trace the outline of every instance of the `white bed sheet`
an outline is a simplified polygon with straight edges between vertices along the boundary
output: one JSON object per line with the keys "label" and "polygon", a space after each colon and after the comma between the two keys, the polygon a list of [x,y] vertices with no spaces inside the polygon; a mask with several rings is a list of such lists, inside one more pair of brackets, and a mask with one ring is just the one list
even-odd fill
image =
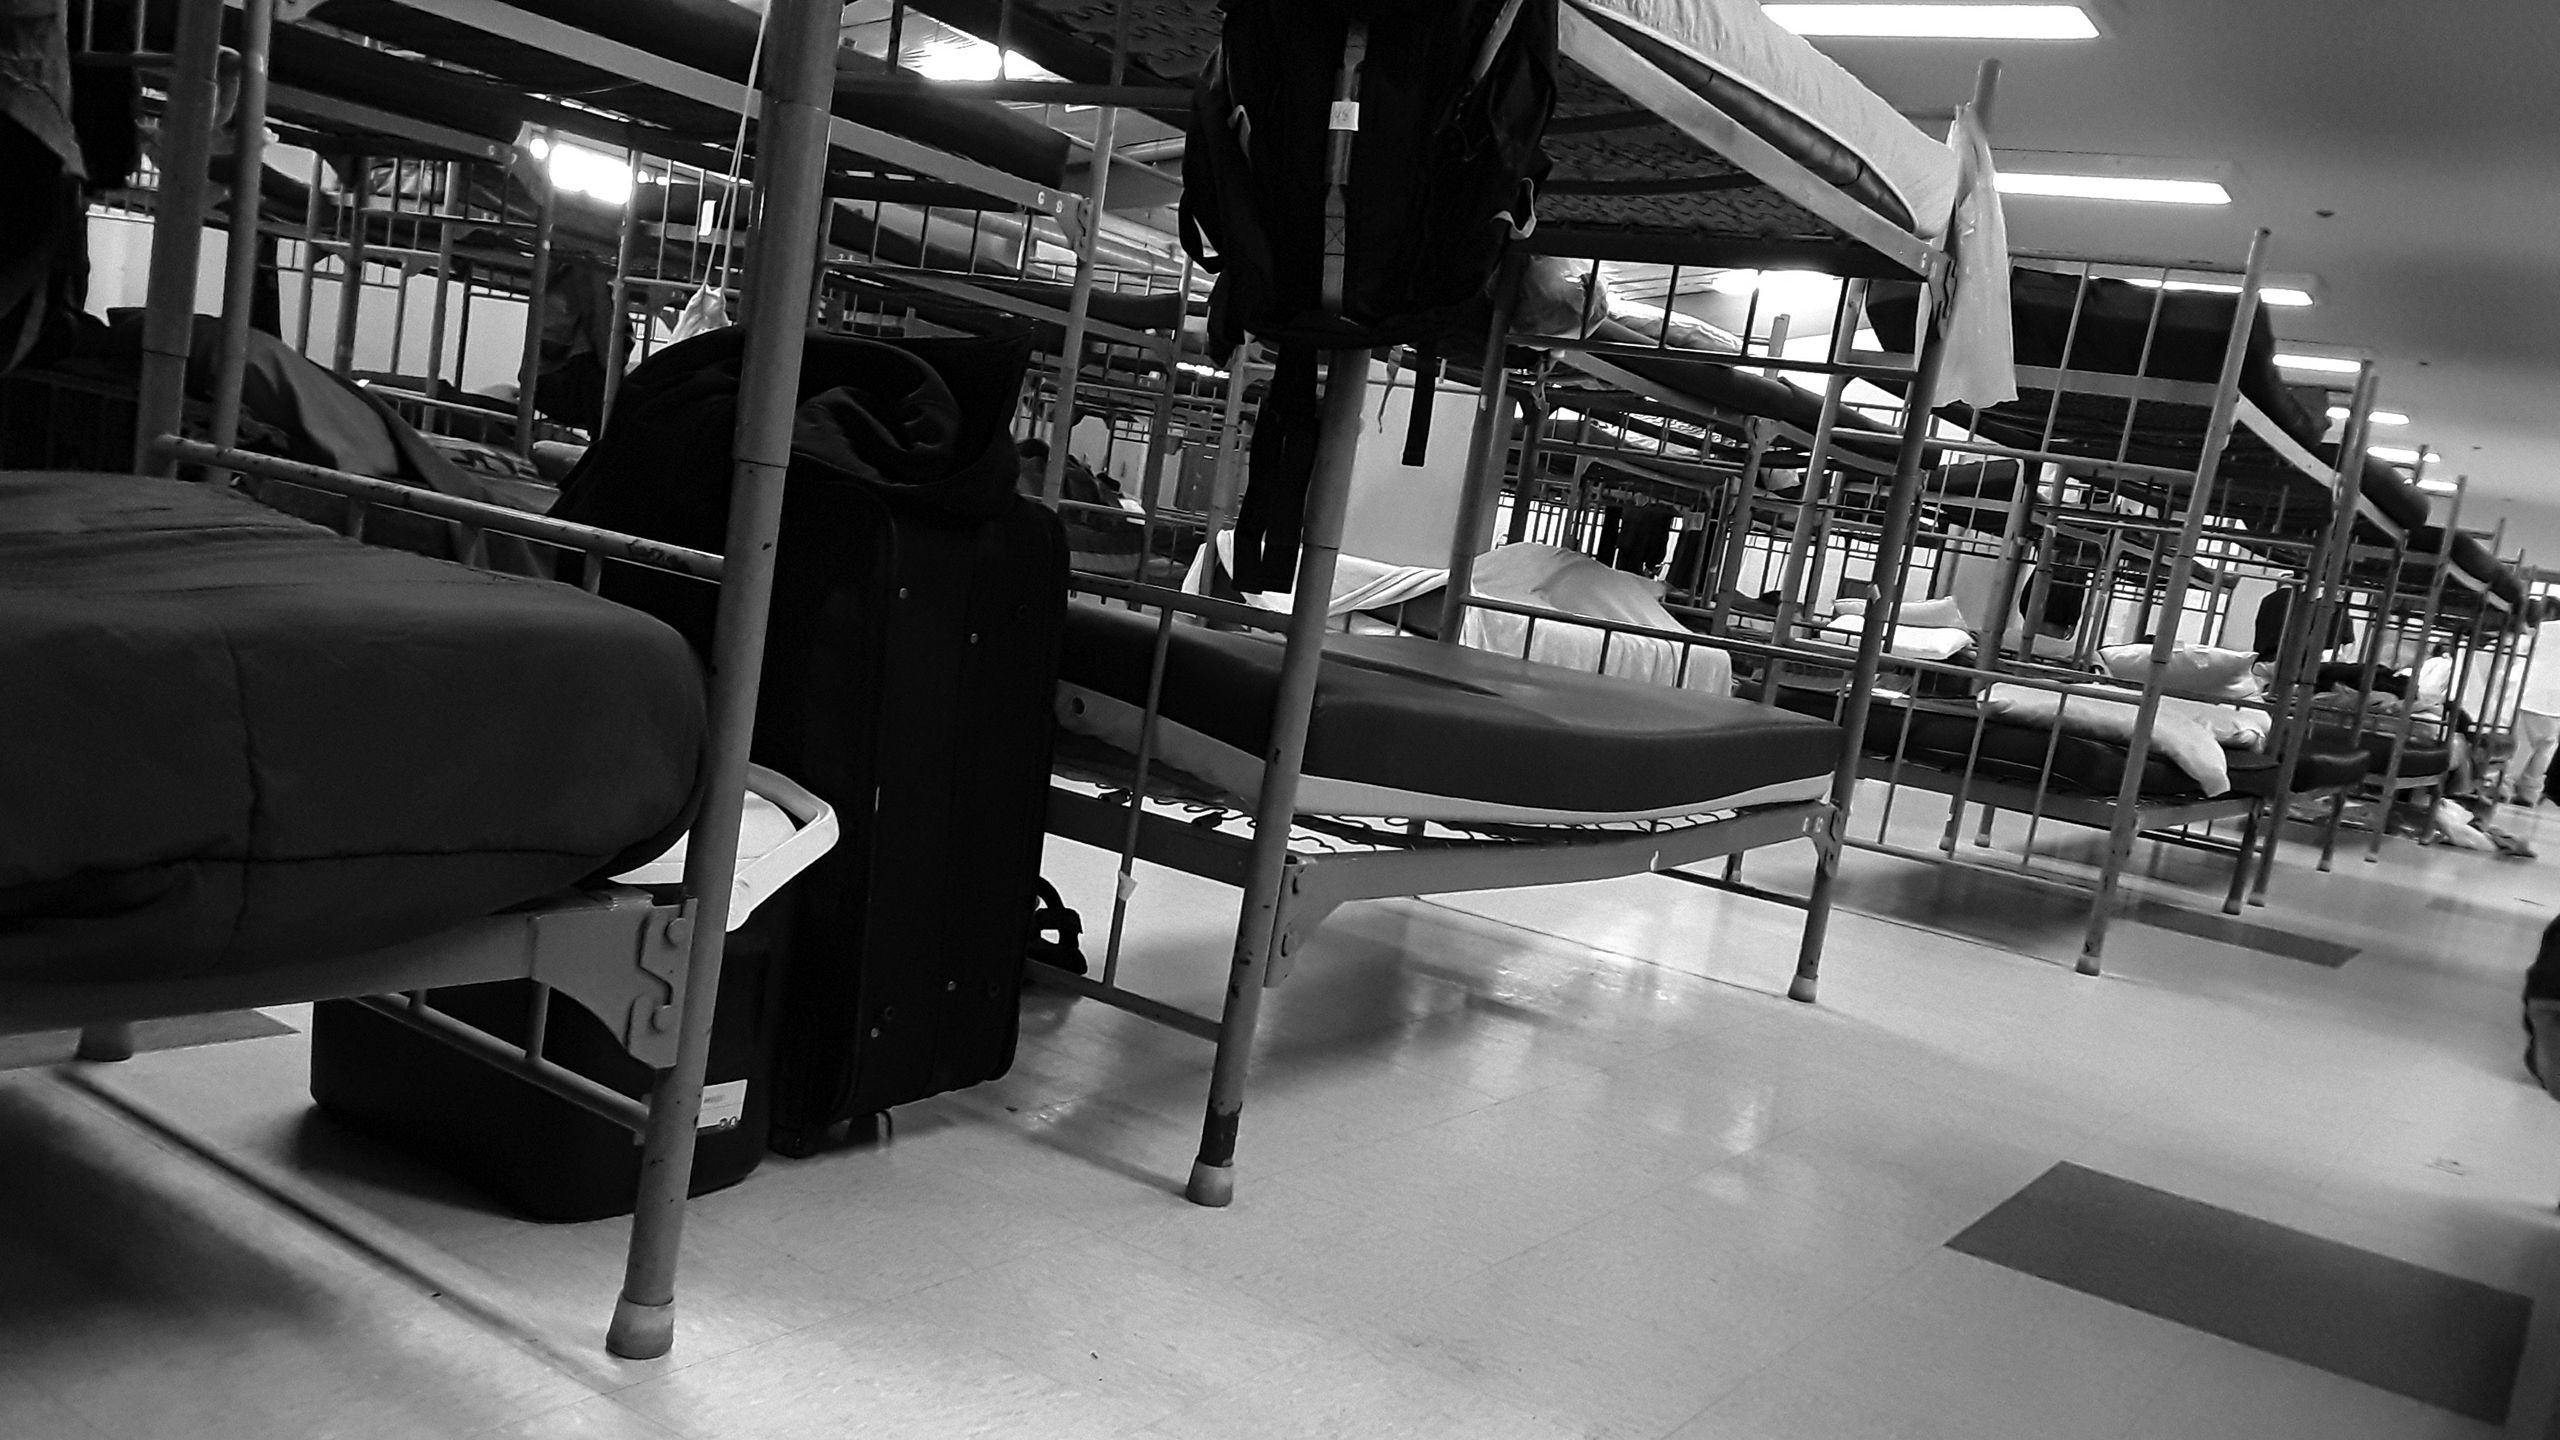
{"label": "white bed sheet", "polygon": [[[1470,647],[1588,673],[1598,673],[1714,695],[1729,695],[1733,689],[1730,655],[1704,640],[1691,644],[1540,617],[1532,635],[1529,618],[1515,614],[1469,609],[1459,638]],[[1661,604],[1652,583],[1556,545],[1528,542],[1497,547],[1477,559],[1471,592],[1478,597],[1652,629],[1678,631],[1684,628]]]}

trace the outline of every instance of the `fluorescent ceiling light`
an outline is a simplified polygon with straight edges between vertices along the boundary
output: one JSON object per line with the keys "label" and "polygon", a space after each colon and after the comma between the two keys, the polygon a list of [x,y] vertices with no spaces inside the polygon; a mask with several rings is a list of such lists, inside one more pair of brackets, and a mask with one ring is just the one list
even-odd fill
{"label": "fluorescent ceiling light", "polygon": [[528,140],[526,148],[535,160],[542,163],[552,185],[558,190],[583,195],[608,205],[622,206],[630,200],[634,187],[633,171],[626,158],[565,141],[553,143],[538,135]]}
{"label": "fluorescent ceiling light", "polygon": [[[2422,457],[2419,450],[2403,447],[2373,446],[2368,448],[2368,454],[2391,464],[2417,465]],[[2438,453],[2428,452],[2424,458],[2430,463],[2441,463],[2447,458]]]}
{"label": "fluorescent ceiling light", "polygon": [[[2164,281],[2155,277],[2136,277],[2130,282],[2142,287],[2165,289],[2172,291],[2229,294],[2239,294],[2240,283],[2174,279]],[[2293,287],[2262,285],[2259,291],[2261,302],[2267,305],[2285,307],[2307,307],[2314,304],[2314,298],[2307,290]]]}
{"label": "fluorescent ceiling light", "polygon": [[1998,189],[2004,194],[2188,205],[2230,205],[2230,194],[2219,181],[2167,179],[2114,175],[2085,175],[2002,171],[1997,176]]}
{"label": "fluorescent ceiling light", "polygon": [[2319,373],[2352,374],[2359,372],[2361,362],[2341,358],[2293,353],[2278,353],[2276,360],[2280,368]]}
{"label": "fluorescent ceiling light", "polygon": [[2462,487],[2458,481],[2431,478],[2418,481],[2416,486],[2421,490],[2436,493],[2458,493]]}
{"label": "fluorescent ceiling light", "polygon": [[[2409,416],[2404,413],[2376,410],[2368,418],[2372,424],[2396,427],[2405,426],[2411,423]],[[2328,411],[2329,419],[2343,421],[2350,418],[2349,408],[2341,406],[2331,406]]]}
{"label": "fluorescent ceiling light", "polygon": [[908,44],[903,60],[906,68],[925,79],[936,81],[981,82],[1009,79],[1057,80],[1057,76],[1017,52],[999,50],[996,46],[973,35],[946,28],[919,43]]}
{"label": "fluorescent ceiling light", "polygon": [[1763,14],[1798,35],[1824,37],[2049,40],[2081,40],[2097,38],[2100,31],[2077,4],[1830,3],[1764,3]]}

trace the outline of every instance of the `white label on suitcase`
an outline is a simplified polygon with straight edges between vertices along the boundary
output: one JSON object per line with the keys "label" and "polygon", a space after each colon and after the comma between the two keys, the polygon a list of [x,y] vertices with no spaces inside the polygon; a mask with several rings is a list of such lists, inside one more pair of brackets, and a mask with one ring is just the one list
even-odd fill
{"label": "white label on suitcase", "polygon": [[748,1081],[740,1080],[704,1086],[698,1125],[700,1131],[728,1130],[741,1123],[748,1087]]}

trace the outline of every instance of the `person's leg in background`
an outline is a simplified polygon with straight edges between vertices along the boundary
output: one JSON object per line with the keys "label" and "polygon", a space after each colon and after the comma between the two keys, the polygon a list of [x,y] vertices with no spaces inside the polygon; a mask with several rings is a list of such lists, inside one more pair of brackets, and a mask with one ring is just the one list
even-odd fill
{"label": "person's leg in background", "polygon": [[2516,719],[2515,742],[2507,791],[2512,802],[2529,808],[2544,798],[2546,781],[2556,753],[2560,751],[2560,717],[2519,709]]}

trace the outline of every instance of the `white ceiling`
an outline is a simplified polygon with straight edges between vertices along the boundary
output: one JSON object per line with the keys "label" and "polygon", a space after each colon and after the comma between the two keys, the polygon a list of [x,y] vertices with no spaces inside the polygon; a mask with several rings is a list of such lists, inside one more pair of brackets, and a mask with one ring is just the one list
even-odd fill
{"label": "white ceiling", "polygon": [[2274,312],[2286,340],[2369,349],[2382,364],[2384,404],[2417,417],[2385,443],[2428,445],[2473,479],[2462,519],[2466,526],[2510,518],[2509,552],[2520,538],[2543,564],[2560,564],[2560,0],[2098,0],[2089,7],[2107,34],[2097,41],[2029,43],[1833,40],[1817,42],[1898,106],[1923,116],[1969,95],[1976,61],[1993,54],[2007,62],[1994,117],[1999,147],[2228,162],[2234,205],[2206,209],[2011,196],[2005,206],[2015,247],[2236,264],[2258,225],[2273,231],[2270,270],[2318,277],[2320,304]]}

